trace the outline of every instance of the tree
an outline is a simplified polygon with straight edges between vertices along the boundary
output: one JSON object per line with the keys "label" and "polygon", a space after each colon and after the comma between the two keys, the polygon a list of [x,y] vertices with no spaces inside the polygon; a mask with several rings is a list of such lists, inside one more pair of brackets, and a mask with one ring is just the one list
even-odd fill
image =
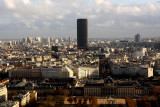
{"label": "tree", "polygon": [[[137,99],[136,102],[138,106],[139,107],[144,107],[144,100],[141,99]],[[127,101],[126,102],[127,104]]]}
{"label": "tree", "polygon": [[86,105],[87,104],[88,96],[85,96],[83,97],[84,101],[83,99],[83,104]]}
{"label": "tree", "polygon": [[127,107],[137,107],[132,98],[128,97],[126,97],[126,101]]}
{"label": "tree", "polygon": [[153,86],[152,90],[151,91],[152,95],[156,95],[154,96],[160,95],[160,90],[158,86]]}
{"label": "tree", "polygon": [[63,91],[63,95],[68,96],[69,92],[69,90],[65,89]]}
{"label": "tree", "polygon": [[77,107],[82,107],[82,99],[81,96],[78,100],[78,102],[76,106]]}
{"label": "tree", "polygon": [[54,97],[52,95],[48,95],[46,98],[47,101],[52,101]]}
{"label": "tree", "polygon": [[59,96],[55,96],[54,99],[57,105],[58,104],[64,104],[64,101],[66,97],[65,96],[57,95]]}
{"label": "tree", "polygon": [[76,105],[77,103],[77,98],[75,96],[74,99],[73,99],[75,103]]}
{"label": "tree", "polygon": [[67,96],[69,94],[69,90],[60,88],[58,90],[57,88],[54,92],[55,95],[63,95]]}
{"label": "tree", "polygon": [[89,97],[89,103],[93,102],[92,101],[92,97]]}
{"label": "tree", "polygon": [[63,95],[64,93],[63,89],[61,88],[59,88],[58,91],[59,95]]}
{"label": "tree", "polygon": [[157,100],[159,103],[160,106],[160,95],[157,96]]}
{"label": "tree", "polygon": [[58,89],[54,90],[54,94],[57,95],[58,95],[58,90],[56,90]]}
{"label": "tree", "polygon": [[150,103],[146,101],[145,103],[145,107],[151,107],[151,104]]}
{"label": "tree", "polygon": [[101,73],[104,74],[104,70],[105,71],[103,67],[101,69]]}
{"label": "tree", "polygon": [[54,92],[55,95],[63,95],[63,93],[64,93],[62,88],[58,88],[60,89],[56,89]]}
{"label": "tree", "polygon": [[92,103],[91,102],[92,106],[97,106],[97,96],[93,96],[92,99],[91,97]]}
{"label": "tree", "polygon": [[71,97],[68,97],[67,101],[71,104],[72,104],[73,100],[73,96],[69,96]]}
{"label": "tree", "polygon": [[45,100],[41,102],[39,107],[54,107],[55,105],[55,101],[53,99],[54,97],[50,95],[48,95]]}
{"label": "tree", "polygon": [[80,97],[78,101],[79,104],[82,104],[82,98]]}

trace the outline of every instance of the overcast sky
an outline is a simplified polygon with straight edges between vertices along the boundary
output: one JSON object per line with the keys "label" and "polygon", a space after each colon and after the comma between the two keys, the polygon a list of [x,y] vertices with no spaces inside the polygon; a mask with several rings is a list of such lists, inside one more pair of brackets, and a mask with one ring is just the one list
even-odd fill
{"label": "overcast sky", "polygon": [[140,33],[142,37],[160,37],[160,1],[154,0],[0,0],[0,39],[17,39],[22,38],[28,36],[34,37],[38,36],[43,37],[54,37],[52,38],[61,37],[67,37],[71,36],[76,37],[76,22],[77,18],[87,18],[88,20],[89,38],[96,38],[129,37],[134,37],[135,34]]}

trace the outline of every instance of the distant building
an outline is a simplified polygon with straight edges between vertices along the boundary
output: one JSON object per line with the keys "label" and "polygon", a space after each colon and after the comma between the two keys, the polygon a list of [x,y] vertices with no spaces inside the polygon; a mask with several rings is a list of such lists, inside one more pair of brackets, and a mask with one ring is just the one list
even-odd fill
{"label": "distant building", "polygon": [[55,52],[58,52],[58,46],[52,46],[51,50]]}
{"label": "distant building", "polygon": [[147,52],[147,48],[143,48],[139,51],[136,51],[135,54],[136,59],[137,58],[145,56]]}
{"label": "distant building", "polygon": [[99,77],[99,68],[97,67],[79,67],[78,70],[78,78],[95,78]]}
{"label": "distant building", "polygon": [[147,77],[152,77],[153,75],[153,68],[140,68],[139,74],[142,76],[149,78]]}
{"label": "distant building", "polygon": [[57,37],[55,40],[55,44],[58,44],[59,43],[59,39]]}
{"label": "distant building", "polygon": [[41,38],[39,37],[35,37],[35,41],[40,42],[41,42]]}
{"label": "distant building", "polygon": [[116,75],[116,76],[120,75],[131,76],[139,76],[148,77],[146,78],[153,76],[153,68],[145,67],[147,68],[141,67],[129,67],[125,66],[127,67],[113,67],[111,73],[113,74],[111,75]]}
{"label": "distant building", "polygon": [[7,95],[7,90],[6,86],[2,85],[0,85],[0,103],[6,101],[7,101],[7,97],[8,93]]}
{"label": "distant building", "polygon": [[27,37],[25,37],[23,42],[27,43]]}
{"label": "distant building", "polygon": [[141,34],[137,34],[136,36],[135,34],[135,42],[141,42],[140,35]]}
{"label": "distant building", "polygon": [[42,43],[43,43],[49,46],[50,48],[51,38],[49,37],[47,38],[42,38]]}
{"label": "distant building", "polygon": [[0,85],[5,85],[9,83],[9,79],[4,79],[0,81]]}
{"label": "distant building", "polygon": [[32,37],[27,37],[23,38],[23,43],[25,44],[32,43]]}
{"label": "distant building", "polygon": [[70,35],[68,42],[69,40],[69,45],[72,41],[72,37]]}
{"label": "distant building", "polygon": [[51,45],[51,42],[49,37],[47,41],[48,41],[48,46],[50,49]]}
{"label": "distant building", "polygon": [[77,48],[80,49],[88,49],[88,23],[87,19],[77,19]]}
{"label": "distant building", "polygon": [[113,76],[114,75],[121,75],[132,76],[136,76],[136,75],[139,70],[139,68],[137,67],[130,67],[124,66],[126,67],[113,67],[111,72]]}
{"label": "distant building", "polygon": [[104,83],[93,83],[85,84],[84,89],[84,95],[91,96],[115,96],[115,95],[120,97],[131,96],[135,96],[136,94],[136,83],[131,81],[130,82],[126,82],[114,81],[109,75],[108,77],[104,79]]}
{"label": "distant building", "polygon": [[24,68],[18,68],[20,69],[15,69],[9,72],[9,78],[24,78],[22,77],[27,78],[37,78],[41,77],[41,73],[40,69],[36,69],[26,68],[28,69]]}
{"label": "distant building", "polygon": [[6,102],[0,103],[0,107],[19,107],[19,102],[17,101],[4,101]]}
{"label": "distant building", "polygon": [[154,43],[154,48],[160,50],[160,42],[156,42],[158,43]]}
{"label": "distant building", "polygon": [[15,95],[13,100],[21,102],[19,104],[20,107],[23,107],[27,105],[28,103],[29,105],[30,99],[30,92],[23,92],[25,93],[20,93],[17,95]]}
{"label": "distant building", "polygon": [[9,77],[12,78],[72,78],[73,76],[73,72],[69,67],[65,66],[66,67],[60,67],[44,68],[32,68],[34,69],[30,68],[31,69],[22,68],[16,69],[9,72]]}
{"label": "distant building", "polygon": [[43,68],[41,69],[42,73],[42,78],[72,78],[73,76],[73,71],[68,67],[55,67],[53,68]]}

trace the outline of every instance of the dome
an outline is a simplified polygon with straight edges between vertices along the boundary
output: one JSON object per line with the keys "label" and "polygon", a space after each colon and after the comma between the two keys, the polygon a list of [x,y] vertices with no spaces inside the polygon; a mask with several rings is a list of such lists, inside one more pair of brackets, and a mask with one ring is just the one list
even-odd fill
{"label": "dome", "polygon": [[106,76],[108,77],[104,78],[104,83],[113,83],[113,80],[110,76]]}

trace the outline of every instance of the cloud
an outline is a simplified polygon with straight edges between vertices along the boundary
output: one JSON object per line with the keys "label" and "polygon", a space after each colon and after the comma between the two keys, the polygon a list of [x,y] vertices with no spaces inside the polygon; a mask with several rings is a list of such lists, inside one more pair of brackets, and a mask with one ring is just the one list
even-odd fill
{"label": "cloud", "polygon": [[[17,33],[13,34],[13,30],[17,31],[21,30],[23,36],[27,32],[32,32],[33,36],[39,32],[40,32],[49,36],[53,36],[53,32],[57,36],[59,36],[58,32],[62,35],[72,35],[76,38],[76,18],[87,18],[89,23],[89,34],[93,37],[97,37],[97,35],[101,35],[101,37],[109,37],[109,35],[115,35],[117,36],[123,34],[126,30],[126,34],[129,35],[129,33],[136,33],[140,31],[148,36],[154,34],[160,34],[160,30],[155,30],[160,27],[160,7],[159,2],[144,2],[124,3],[116,3],[109,0],[0,0],[0,35],[5,30],[5,34],[9,36],[13,35],[17,38]],[[144,33],[149,31],[151,29],[155,29],[154,32]]]}
{"label": "cloud", "polygon": [[95,0],[95,2],[98,6],[99,5],[105,2],[104,0]]}
{"label": "cloud", "polygon": [[30,3],[31,5],[30,0],[23,0],[24,4],[26,5],[30,5]]}
{"label": "cloud", "polygon": [[97,15],[89,15],[88,18],[91,19],[96,19],[97,17]]}
{"label": "cloud", "polygon": [[21,18],[21,15],[17,13],[13,13],[13,17],[18,18],[16,19]]}
{"label": "cloud", "polygon": [[15,9],[16,7],[14,3],[14,0],[4,0],[4,2],[7,7],[7,8],[11,9]]}
{"label": "cloud", "polygon": [[119,5],[117,8],[117,13],[120,14],[125,14],[137,16],[142,14],[142,9],[141,8],[137,6],[133,6],[133,7],[123,5]]}
{"label": "cloud", "polygon": [[114,20],[112,20],[99,24],[97,24],[97,26],[102,27],[109,27],[113,25],[114,24],[115,24]]}

